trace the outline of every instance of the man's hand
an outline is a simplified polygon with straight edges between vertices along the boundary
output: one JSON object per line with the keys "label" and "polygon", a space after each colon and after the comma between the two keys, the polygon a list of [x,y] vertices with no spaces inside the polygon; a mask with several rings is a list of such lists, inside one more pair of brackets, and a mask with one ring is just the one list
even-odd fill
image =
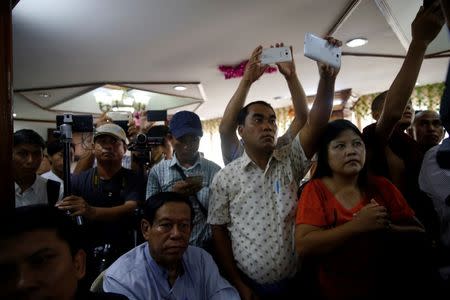
{"label": "man's hand", "polygon": [[262,46],[257,46],[259,47],[255,48],[245,68],[243,79],[243,80],[247,80],[251,83],[252,83],[259,79],[268,67],[268,65],[262,65],[260,60],[260,56],[262,52]]}
{"label": "man's hand", "polygon": [[92,219],[95,213],[95,208],[89,205],[83,198],[76,196],[71,195],[63,199],[55,205],[58,209],[67,211],[67,210],[71,212],[71,216],[82,216],[87,218],[88,219]]}
{"label": "man's hand", "polygon": [[175,183],[172,188],[172,191],[178,193],[188,196],[194,195],[202,189],[202,184],[197,182],[188,182],[183,180]]}
{"label": "man's hand", "polygon": [[[281,62],[276,64],[281,74],[287,79],[291,78],[291,77],[296,75],[296,69],[293,56],[293,49],[291,45],[290,47],[292,58],[292,60],[287,62]],[[282,43],[276,43],[275,47],[284,47],[284,44]],[[271,47],[272,48],[273,48],[272,44]]]}
{"label": "man's hand", "polygon": [[242,300],[258,300],[260,299],[247,285],[243,284],[241,284],[237,289],[239,293]]}
{"label": "man's hand", "polygon": [[[326,79],[335,79],[337,76],[340,70],[339,68],[336,68],[321,62],[317,62],[320,77]],[[341,47],[343,43],[339,40],[335,39],[332,37],[326,37],[325,39],[334,47]]]}
{"label": "man's hand", "polygon": [[440,7],[439,1],[435,1],[430,7],[426,9],[422,6],[419,10],[414,20],[411,25],[412,41],[416,42],[420,42],[427,47],[434,39],[440,31],[445,21],[442,11]]}

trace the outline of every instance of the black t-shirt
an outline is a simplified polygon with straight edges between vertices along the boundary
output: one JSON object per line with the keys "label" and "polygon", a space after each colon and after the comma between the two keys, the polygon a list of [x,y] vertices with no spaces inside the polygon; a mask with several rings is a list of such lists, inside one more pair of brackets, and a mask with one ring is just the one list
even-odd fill
{"label": "black t-shirt", "polygon": [[[140,202],[144,200],[144,184],[143,179],[138,176],[136,172],[128,169],[122,168],[109,180],[104,180],[99,177],[96,168],[93,168],[72,177],[72,194],[83,198],[89,205],[97,207],[113,207],[121,205],[128,201],[138,201]],[[99,246],[108,243],[115,245],[120,245],[129,244],[133,222],[133,218],[130,217],[112,222],[89,221],[85,220],[89,240],[88,244],[92,246]]]}

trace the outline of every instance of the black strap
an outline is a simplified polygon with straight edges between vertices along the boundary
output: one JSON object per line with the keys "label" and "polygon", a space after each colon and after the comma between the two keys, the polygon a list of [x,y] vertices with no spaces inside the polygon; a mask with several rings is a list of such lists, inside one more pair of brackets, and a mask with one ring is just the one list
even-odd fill
{"label": "black strap", "polygon": [[58,200],[59,199],[60,191],[60,182],[48,179],[47,182],[47,194],[48,204],[52,206],[54,206]]}
{"label": "black strap", "polygon": [[[198,204],[201,211],[204,215],[206,218],[207,216],[207,211],[206,209],[198,199],[196,194],[193,195],[189,197],[192,198],[193,198],[196,203]],[[177,164],[175,164],[175,168],[178,172],[184,181],[187,177],[181,167]]]}

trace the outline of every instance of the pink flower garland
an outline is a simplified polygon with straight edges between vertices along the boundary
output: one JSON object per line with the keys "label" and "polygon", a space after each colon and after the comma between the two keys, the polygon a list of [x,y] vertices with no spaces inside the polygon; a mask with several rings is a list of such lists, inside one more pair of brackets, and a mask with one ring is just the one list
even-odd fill
{"label": "pink flower garland", "polygon": [[[245,60],[240,63],[240,64],[232,66],[233,65],[221,65],[217,68],[224,74],[225,79],[228,79],[241,77],[244,75],[245,67],[248,61],[249,60]],[[272,73],[277,71],[277,67],[269,66],[265,71],[265,73]]]}

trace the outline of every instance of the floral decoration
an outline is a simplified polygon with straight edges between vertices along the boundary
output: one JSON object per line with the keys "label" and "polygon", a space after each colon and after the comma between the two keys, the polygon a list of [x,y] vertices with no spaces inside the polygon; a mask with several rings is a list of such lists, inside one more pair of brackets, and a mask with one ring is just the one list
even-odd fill
{"label": "floral decoration", "polygon": [[[243,76],[244,75],[245,67],[249,60],[245,60],[243,61],[237,65],[219,65],[218,69],[224,74],[225,79],[238,78]],[[265,73],[272,73],[277,71],[277,68],[273,66],[269,66],[265,71]]]}

